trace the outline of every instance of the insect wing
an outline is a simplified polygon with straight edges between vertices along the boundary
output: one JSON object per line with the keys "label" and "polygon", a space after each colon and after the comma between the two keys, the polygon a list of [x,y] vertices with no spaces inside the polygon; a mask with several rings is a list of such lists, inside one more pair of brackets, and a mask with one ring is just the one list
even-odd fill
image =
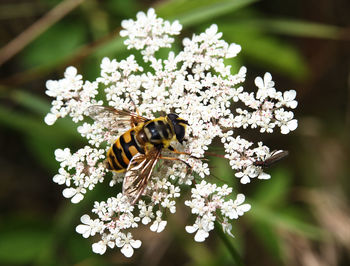
{"label": "insect wing", "polygon": [[156,164],[159,159],[160,155],[160,149],[155,149],[150,151],[147,155],[139,153],[134,156],[130,162],[125,175],[123,183],[123,194],[127,196],[132,204],[135,204],[142,194],[147,185],[149,179]]}
{"label": "insect wing", "polygon": [[288,156],[289,152],[285,150],[277,150],[279,151],[274,151],[270,157],[265,160],[265,164],[268,166],[279,161]]}
{"label": "insect wing", "polygon": [[276,150],[272,152],[270,157],[267,158],[263,161],[256,161],[254,164],[254,165],[264,167],[268,167],[277,162],[281,160],[287,156],[288,156],[289,152],[285,150]]}
{"label": "insect wing", "polygon": [[111,131],[117,131],[121,129],[126,129],[130,128],[134,124],[147,121],[148,119],[130,111],[114,109],[115,108],[96,105],[88,107],[86,111],[89,116],[96,121]]}

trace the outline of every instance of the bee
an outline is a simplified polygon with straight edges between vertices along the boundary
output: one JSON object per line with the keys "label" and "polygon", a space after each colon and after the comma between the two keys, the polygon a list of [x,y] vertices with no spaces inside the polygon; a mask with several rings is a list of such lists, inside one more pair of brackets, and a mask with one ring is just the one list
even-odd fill
{"label": "bee", "polygon": [[265,168],[269,167],[273,164],[283,159],[287,156],[288,156],[289,152],[285,150],[276,150],[271,153],[271,156],[263,160],[256,161],[253,163],[255,166],[259,166],[263,168]]}
{"label": "bee", "polygon": [[94,105],[88,108],[87,112],[89,116],[107,128],[111,132],[125,128],[126,131],[116,139],[112,146],[108,150],[105,162],[107,169],[119,173],[126,172],[123,182],[122,193],[129,198],[131,204],[135,204],[142,194],[147,185],[153,170],[159,159],[174,160],[180,161],[191,167],[184,161],[175,157],[165,157],[161,155],[162,150],[167,150],[177,154],[191,154],[184,152],[180,152],[171,146],[171,142],[176,141],[182,144],[184,139],[188,122],[180,117],[176,114],[172,113],[153,119],[149,119],[136,113],[123,110],[119,110],[109,107]]}

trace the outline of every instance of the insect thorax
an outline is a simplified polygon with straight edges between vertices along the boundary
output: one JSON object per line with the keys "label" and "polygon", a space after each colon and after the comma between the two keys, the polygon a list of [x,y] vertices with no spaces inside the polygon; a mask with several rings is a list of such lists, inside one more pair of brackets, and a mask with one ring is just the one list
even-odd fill
{"label": "insect thorax", "polygon": [[165,148],[169,146],[169,142],[175,138],[175,136],[171,127],[168,122],[167,122],[165,117],[161,117],[150,121],[145,124],[143,130],[149,142],[155,145],[162,144],[164,144]]}

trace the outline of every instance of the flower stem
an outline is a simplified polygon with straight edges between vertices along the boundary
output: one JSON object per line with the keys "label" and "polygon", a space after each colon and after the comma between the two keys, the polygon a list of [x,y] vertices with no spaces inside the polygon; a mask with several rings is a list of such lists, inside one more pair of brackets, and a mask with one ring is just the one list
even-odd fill
{"label": "flower stem", "polygon": [[226,247],[229,251],[235,263],[235,265],[240,266],[244,266],[242,259],[240,255],[232,244],[228,237],[223,231],[220,224],[216,221],[215,222],[215,229],[217,233]]}

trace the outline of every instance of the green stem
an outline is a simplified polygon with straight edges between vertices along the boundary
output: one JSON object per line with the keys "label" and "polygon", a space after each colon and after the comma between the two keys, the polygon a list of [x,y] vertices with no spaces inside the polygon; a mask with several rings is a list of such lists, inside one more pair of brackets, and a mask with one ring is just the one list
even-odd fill
{"label": "green stem", "polygon": [[230,253],[235,263],[235,265],[242,266],[244,266],[242,259],[240,255],[232,244],[230,240],[228,238],[227,234],[224,233],[220,224],[216,221],[215,222],[215,229],[217,233],[226,247]]}

